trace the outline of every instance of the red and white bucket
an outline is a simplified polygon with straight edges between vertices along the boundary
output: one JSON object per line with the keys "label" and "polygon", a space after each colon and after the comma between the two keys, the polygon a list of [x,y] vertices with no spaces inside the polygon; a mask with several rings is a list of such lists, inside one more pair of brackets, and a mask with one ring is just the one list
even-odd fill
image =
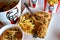
{"label": "red and white bucket", "polygon": [[44,1],[44,11],[46,11],[52,13],[56,13],[58,10],[59,1],[57,0],[55,1],[57,2],[53,5],[52,3],[52,5],[47,2],[49,1],[45,0]]}
{"label": "red and white bucket", "polygon": [[[48,0],[29,0],[29,5],[30,3],[31,7],[41,9],[39,10],[43,10],[51,13],[56,13],[58,9],[59,5],[58,7],[59,3],[58,1],[57,4],[51,5],[48,3]],[[33,1],[33,2],[32,3],[32,1]]]}
{"label": "red and white bucket", "polygon": [[[0,2],[6,2],[6,1],[9,2],[7,3],[16,1],[17,3],[15,6],[10,9],[9,10],[0,12],[0,21],[4,23],[5,24],[15,24],[17,21],[20,15],[21,11],[21,6],[20,8],[21,4],[21,0],[5,0],[0,0]],[[3,4],[4,3],[2,3],[2,4]],[[12,6],[13,6],[13,5],[12,4]]]}
{"label": "red and white bucket", "polygon": [[52,13],[56,13],[57,8],[58,4],[58,1],[57,4],[51,5],[47,2],[46,4],[45,11]]}

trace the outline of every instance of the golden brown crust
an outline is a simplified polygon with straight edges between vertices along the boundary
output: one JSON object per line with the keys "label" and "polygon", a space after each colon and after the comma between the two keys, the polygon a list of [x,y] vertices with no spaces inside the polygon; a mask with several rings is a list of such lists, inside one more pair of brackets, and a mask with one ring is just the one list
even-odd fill
{"label": "golden brown crust", "polygon": [[[39,17],[37,21],[40,20],[40,23],[39,23],[36,22],[35,26],[36,24],[38,25],[34,27],[36,28],[34,29],[38,32],[37,33],[40,38],[44,38],[46,34],[47,29],[51,18],[51,14],[49,14],[45,12],[37,12],[35,13],[37,17],[38,15],[40,18],[39,20]],[[41,26],[40,24],[41,22]],[[36,29],[37,29],[38,30],[36,30]]]}

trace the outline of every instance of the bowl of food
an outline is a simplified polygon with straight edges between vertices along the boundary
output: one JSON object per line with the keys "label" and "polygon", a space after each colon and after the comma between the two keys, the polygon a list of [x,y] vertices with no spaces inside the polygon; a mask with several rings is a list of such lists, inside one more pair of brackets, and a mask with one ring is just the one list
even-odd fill
{"label": "bowl of food", "polygon": [[24,32],[30,35],[33,35],[35,38],[36,36],[43,39],[45,38],[48,27],[52,16],[51,13],[50,13],[43,11],[32,8],[30,8],[31,10],[34,14],[31,15],[31,14],[26,8],[23,12],[21,17],[20,15],[20,22],[19,20],[18,24]]}
{"label": "bowl of food", "polygon": [[0,36],[1,34],[0,38],[2,38],[0,40],[23,40],[24,35],[23,34],[22,30],[16,25],[10,24],[11,25],[7,25],[3,27],[0,31]]}

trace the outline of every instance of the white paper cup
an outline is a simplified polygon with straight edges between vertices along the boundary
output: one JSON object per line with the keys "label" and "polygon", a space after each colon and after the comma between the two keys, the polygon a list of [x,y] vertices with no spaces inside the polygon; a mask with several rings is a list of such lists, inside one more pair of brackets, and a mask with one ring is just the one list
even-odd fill
{"label": "white paper cup", "polygon": [[[17,5],[16,5],[12,8],[6,11],[0,12],[0,21],[6,24],[14,24],[19,17],[21,12],[21,6],[20,8],[21,4],[21,0],[0,0],[0,2],[5,2],[8,1],[8,3],[11,2],[15,1],[18,2]],[[4,3],[2,3],[2,4],[3,4]]]}
{"label": "white paper cup", "polygon": [[15,27],[19,29],[20,29],[20,30],[22,33],[22,40],[23,40],[24,36],[24,34],[20,27],[16,25],[12,24],[8,24],[10,25],[7,25],[0,29],[0,37],[4,32],[5,30]]}

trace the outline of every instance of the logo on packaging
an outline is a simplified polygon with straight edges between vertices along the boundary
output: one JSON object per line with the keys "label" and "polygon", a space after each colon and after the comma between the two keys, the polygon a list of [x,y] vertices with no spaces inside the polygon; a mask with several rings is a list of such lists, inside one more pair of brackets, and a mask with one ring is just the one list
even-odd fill
{"label": "logo on packaging", "polygon": [[48,8],[50,12],[52,12],[54,8],[53,4],[52,6],[51,4]]}
{"label": "logo on packaging", "polygon": [[19,12],[17,7],[13,9],[8,12],[7,12],[6,16],[9,21],[10,19],[11,24],[17,23],[16,22],[18,18],[18,14]]}

